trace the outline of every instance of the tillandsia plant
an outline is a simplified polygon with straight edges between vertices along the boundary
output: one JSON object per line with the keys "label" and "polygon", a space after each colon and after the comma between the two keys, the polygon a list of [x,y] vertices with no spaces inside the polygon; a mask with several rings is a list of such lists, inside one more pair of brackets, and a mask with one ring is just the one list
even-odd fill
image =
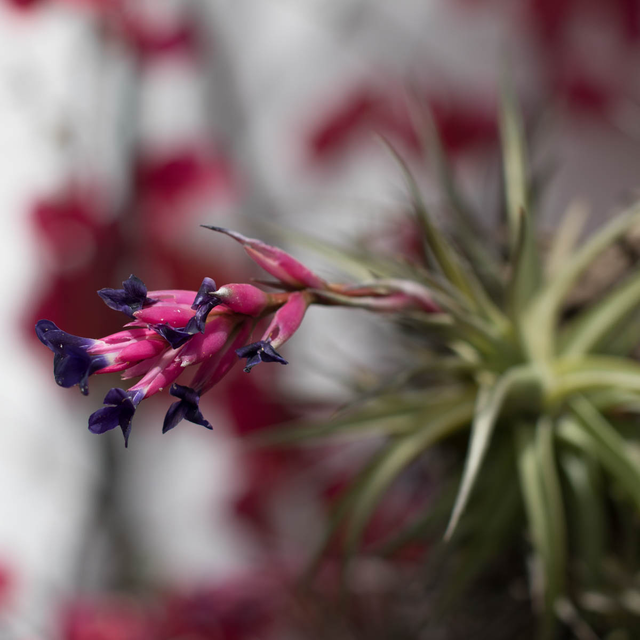
{"label": "tillandsia plant", "polygon": [[464,453],[440,482],[439,498],[430,501],[424,513],[403,526],[376,549],[384,558],[415,540],[429,540],[451,556],[451,564],[443,564],[436,550],[442,603],[449,603],[485,569],[524,540],[531,602],[538,619],[538,637],[552,638],[567,634],[586,639],[618,631],[624,638],[640,637],[640,546],[640,441],[635,418],[640,410],[640,365],[633,355],[640,339],[640,270],[633,268],[596,299],[569,311],[577,286],[616,245],[640,227],[640,203],[622,212],[578,246],[583,215],[571,208],[547,247],[535,231],[535,190],[527,160],[523,119],[508,87],[502,95],[501,122],[507,239],[492,243],[482,235],[457,184],[429,115],[416,111],[415,120],[441,178],[448,206],[456,222],[448,235],[435,224],[408,166],[389,148],[403,171],[411,194],[411,211],[421,230],[426,256],[425,265],[326,246],[324,251],[357,273],[367,270],[375,276],[369,291],[382,294],[394,286],[406,293],[413,288],[427,288],[440,311],[432,314],[403,313],[402,326],[412,347],[403,370],[329,423],[286,426],[267,435],[265,441],[274,445],[297,445],[319,438],[356,435],[381,439],[380,444],[336,504],[331,525],[313,568],[336,540],[342,547],[346,565],[361,551],[364,534],[385,494],[402,473],[431,450],[449,447]]}
{"label": "tillandsia plant", "polygon": [[[638,631],[640,584],[637,580],[640,495],[640,449],[631,416],[640,411],[640,365],[630,356],[639,338],[640,272],[636,271],[570,319],[564,311],[571,292],[596,259],[640,223],[640,204],[620,214],[576,249],[576,217],[571,215],[562,223],[549,250],[542,253],[535,229],[533,190],[529,180],[522,119],[506,89],[501,115],[508,240],[492,248],[473,223],[428,117],[422,128],[456,219],[452,240],[436,226],[406,165],[393,151],[408,181],[414,218],[419,224],[427,258],[425,266],[355,251],[325,247],[333,257],[369,279],[351,284],[327,282],[280,249],[219,227],[209,227],[238,241],[254,261],[275,279],[280,291],[270,294],[251,284],[217,285],[207,277],[198,291],[150,291],[132,275],[121,290],[103,289],[99,293],[109,307],[125,313],[131,320],[122,332],[96,340],[74,337],[44,319],[37,324],[38,337],[54,352],[54,376],[62,387],[78,386],[86,394],[89,375],[119,371],[124,379],[142,376],[129,390],[111,389],[102,408],[91,416],[88,429],[98,434],[120,426],[127,442],[137,404],[167,387],[178,400],[168,411],[163,428],[166,433],[184,419],[211,428],[199,409],[199,399],[240,359],[246,358],[245,372],[262,362],[287,364],[279,350],[300,326],[308,306],[319,304],[361,308],[399,318],[413,347],[405,368],[391,386],[379,388],[344,415],[326,424],[288,426],[264,437],[269,444],[298,444],[314,438],[356,433],[382,435],[382,442],[337,504],[326,546],[337,536],[348,561],[358,552],[366,528],[387,490],[404,471],[430,449],[469,438],[464,464],[450,473],[452,489],[442,489],[442,504],[431,504],[426,513],[383,544],[380,553],[390,553],[408,541],[432,536],[443,513],[449,513],[445,534],[449,549],[462,550],[462,574],[467,577],[506,548],[525,528],[532,553],[529,573],[533,603],[540,616],[540,636],[551,639],[563,625],[586,638],[596,629]],[[190,365],[198,368],[188,386],[174,383]],[[258,321],[272,318],[258,342],[250,337]]]}

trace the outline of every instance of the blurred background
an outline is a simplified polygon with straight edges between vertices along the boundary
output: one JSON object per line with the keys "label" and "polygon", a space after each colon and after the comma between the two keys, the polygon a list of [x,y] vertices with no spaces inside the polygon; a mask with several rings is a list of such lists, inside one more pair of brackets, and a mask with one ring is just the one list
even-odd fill
{"label": "blurred background", "polygon": [[[640,7],[638,0],[347,0],[0,0],[0,155],[2,378],[3,425],[0,429],[0,637],[4,639],[125,640],[164,638],[217,639],[322,637],[323,605],[290,598],[288,588],[321,539],[327,505],[349,475],[351,453],[327,448],[304,453],[247,451],[238,438],[308,411],[339,405],[392,349],[389,329],[331,310],[313,310],[287,352],[291,367],[245,376],[239,370],[206,399],[205,412],[215,428],[211,434],[188,422],[162,438],[159,427],[170,400],[159,396],[139,411],[128,451],[115,431],[98,438],[87,432],[86,421],[114,380],[94,379],[89,399],[54,385],[50,353],[38,343],[33,330],[36,319],[48,318],[70,333],[98,338],[118,330],[122,322],[94,293],[135,273],[152,289],[197,289],[205,275],[219,283],[243,282],[255,274],[240,247],[199,227],[201,223],[220,224],[287,245],[285,230],[405,255],[412,251],[411,228],[397,244],[388,240],[407,201],[400,174],[373,134],[383,133],[417,170],[429,201],[438,202],[437,177],[411,121],[408,95],[428,105],[475,215],[499,232],[501,180],[496,110],[499,79],[507,66],[527,117],[537,174],[543,176],[542,223],[548,234],[569,206],[588,209],[592,227],[637,195],[640,171]],[[364,567],[361,593],[364,610],[384,615],[379,599],[397,571],[391,562]],[[412,495],[396,495],[376,524],[382,530],[411,507]],[[288,243],[293,253],[328,278],[333,268],[302,245]],[[353,619],[343,637],[400,637],[371,631],[372,618]]]}

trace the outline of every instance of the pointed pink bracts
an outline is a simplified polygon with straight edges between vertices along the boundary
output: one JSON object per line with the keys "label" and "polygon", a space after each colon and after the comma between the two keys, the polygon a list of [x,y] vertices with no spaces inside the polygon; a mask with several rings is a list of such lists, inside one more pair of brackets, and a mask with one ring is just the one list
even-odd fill
{"label": "pointed pink bracts", "polygon": [[328,286],[326,282],[297,260],[281,249],[267,244],[259,240],[247,237],[234,231],[220,227],[208,225],[201,225],[207,228],[225,234],[242,244],[247,254],[262,268],[268,273],[287,285],[296,289],[310,288],[319,289],[324,289]]}
{"label": "pointed pink bracts", "polygon": [[274,348],[282,346],[286,341],[290,339],[300,326],[309,305],[308,297],[302,292],[294,292],[289,297],[287,301],[275,314],[262,339],[271,343]]}
{"label": "pointed pink bracts", "polygon": [[276,362],[286,365],[287,361],[275,350],[290,339],[300,326],[309,303],[309,296],[304,292],[295,292],[290,294],[287,301],[275,314],[271,322],[260,341],[236,349],[237,356],[247,359],[244,370],[247,374],[258,364],[262,362]]}
{"label": "pointed pink bracts", "polygon": [[218,299],[227,307],[234,312],[253,317],[258,317],[270,306],[274,304],[274,295],[266,293],[254,285],[242,283],[233,283],[225,285],[212,294]]}

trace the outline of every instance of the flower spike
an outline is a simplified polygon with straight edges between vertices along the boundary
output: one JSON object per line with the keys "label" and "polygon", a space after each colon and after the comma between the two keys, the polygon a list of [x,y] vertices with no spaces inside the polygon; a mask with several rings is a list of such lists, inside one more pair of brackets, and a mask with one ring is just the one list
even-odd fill
{"label": "flower spike", "polygon": [[[277,350],[298,331],[309,304],[358,306],[379,312],[386,311],[400,312],[405,310],[438,311],[426,289],[400,280],[377,281],[369,285],[351,285],[329,284],[281,249],[223,228],[208,226],[213,230],[224,233],[239,242],[254,261],[279,280],[283,292],[268,293],[249,283],[231,283],[217,289],[213,279],[205,276],[198,291],[174,290],[147,291],[145,284],[133,275],[123,282],[123,289],[101,289],[98,293],[109,307],[125,313],[132,319],[121,331],[99,339],[82,338],[66,333],[49,320],[40,320],[35,327],[38,338],[54,353],[54,374],[57,384],[67,388],[78,384],[83,395],[88,393],[88,378],[93,374],[120,373],[122,379],[141,378],[127,390],[114,388],[105,396],[104,407],[91,414],[88,428],[94,433],[103,433],[120,426],[127,446],[136,407],[141,401],[169,388],[172,395],[179,399],[169,409],[164,420],[163,433],[172,430],[183,418],[211,429],[199,408],[200,397],[218,383],[242,357],[246,359],[244,371],[249,372],[260,362],[289,364]],[[270,315],[271,321],[260,340],[247,344],[257,323]],[[189,386],[176,384],[183,371],[190,366],[198,366]]]}
{"label": "flower spike", "polygon": [[127,280],[123,281],[123,289],[115,289],[105,288],[98,291],[98,294],[109,307],[117,311],[120,311],[133,318],[134,312],[145,307],[156,303],[157,300],[147,297],[147,288],[141,280],[132,274]]}

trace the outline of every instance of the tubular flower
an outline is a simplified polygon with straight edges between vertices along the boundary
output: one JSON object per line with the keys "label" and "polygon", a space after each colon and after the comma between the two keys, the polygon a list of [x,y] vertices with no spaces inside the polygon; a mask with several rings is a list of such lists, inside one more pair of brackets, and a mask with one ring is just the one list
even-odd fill
{"label": "tubular flower", "polygon": [[235,350],[240,358],[246,358],[247,362],[244,371],[248,373],[260,362],[278,362],[285,365],[289,363],[275,351],[290,338],[300,326],[309,303],[307,297],[301,292],[294,292],[289,297],[287,301],[275,314],[273,319],[261,340]]}
{"label": "tubular flower", "polygon": [[[132,275],[124,281],[122,289],[101,289],[98,294],[110,308],[122,312],[131,319],[120,332],[99,339],[83,338],[66,333],[49,320],[40,320],[36,326],[36,335],[54,354],[54,377],[57,384],[66,388],[78,385],[82,394],[88,395],[88,380],[91,375],[119,372],[123,380],[141,378],[128,389],[113,388],[104,397],[104,406],[89,417],[89,431],[99,434],[121,427],[127,446],[134,414],[141,401],[165,389],[178,400],[167,411],[162,432],[172,430],[182,419],[212,429],[200,410],[200,398],[223,378],[240,358],[246,358],[245,373],[261,362],[288,363],[277,351],[299,328],[310,304],[356,306],[379,312],[421,311],[427,313],[439,311],[426,288],[400,280],[378,281],[372,284],[351,285],[329,284],[282,250],[222,228],[210,227],[239,241],[254,261],[279,280],[287,291],[267,293],[251,284],[231,283],[218,288],[212,278],[204,278],[198,291],[174,290],[149,291],[141,280]],[[270,316],[271,320],[261,339],[251,344],[251,334],[258,321]],[[189,386],[177,383],[184,370],[192,366],[197,367]]]}
{"label": "tubular flower", "polygon": [[237,361],[235,350],[245,343],[249,337],[253,328],[253,321],[243,320],[229,336],[224,346],[200,366],[193,379],[191,388],[175,384],[170,388],[170,394],[179,398],[179,402],[173,404],[167,412],[163,425],[163,434],[172,429],[184,419],[206,427],[209,423],[203,418],[199,408],[199,402],[201,395],[213,387],[224,377]]}
{"label": "tubular flower", "polygon": [[[103,406],[89,418],[89,431],[103,433],[120,426],[127,446],[134,412],[141,401],[171,386],[188,366],[200,365],[201,371],[196,373],[197,387],[193,394],[185,392],[178,396],[185,399],[180,409],[175,408],[167,419],[174,426],[183,418],[211,428],[197,408],[199,396],[214,377],[218,382],[236,360],[235,355],[223,357],[231,346],[239,348],[238,337],[245,343],[255,321],[231,310],[208,293],[216,289],[214,281],[206,277],[199,292],[176,290],[147,292],[146,286],[134,276],[130,276],[121,290],[103,289],[99,293],[108,306],[133,318],[124,330],[100,339],[83,338],[66,333],[49,320],[40,320],[36,326],[36,335],[54,354],[54,378],[59,385],[67,388],[78,385],[84,395],[88,395],[88,379],[92,374],[120,372],[123,379],[143,377],[127,390],[116,388],[110,390],[105,397]],[[175,385],[174,392],[180,394],[181,385]]]}
{"label": "tubular flower", "polygon": [[136,363],[156,356],[167,347],[154,331],[143,328],[133,328],[120,332],[99,340],[78,337],[67,333],[60,329],[50,320],[40,320],[36,326],[36,333],[41,342],[54,352],[54,377],[57,384],[66,388],[78,385],[83,395],[88,395],[88,377],[95,373],[107,373],[126,370]]}
{"label": "tubular flower", "polygon": [[132,317],[135,311],[155,303],[155,299],[147,297],[147,288],[141,280],[132,274],[128,279],[123,282],[123,289],[113,289],[107,288],[99,290],[98,294],[109,307],[115,310],[120,311]]}

